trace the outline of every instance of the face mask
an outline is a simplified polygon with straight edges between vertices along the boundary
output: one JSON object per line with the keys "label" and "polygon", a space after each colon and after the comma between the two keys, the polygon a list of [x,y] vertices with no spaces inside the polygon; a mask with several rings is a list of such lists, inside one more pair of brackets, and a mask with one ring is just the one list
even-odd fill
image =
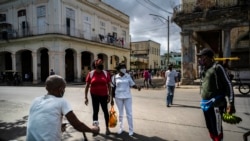
{"label": "face mask", "polygon": [[124,75],[126,73],[126,69],[124,68],[119,70],[121,71],[119,72],[122,72]]}
{"label": "face mask", "polygon": [[96,67],[100,70],[103,70],[104,66],[103,65],[99,65]]}
{"label": "face mask", "polygon": [[207,58],[205,57],[203,58],[199,61],[199,64],[202,66],[204,66]]}

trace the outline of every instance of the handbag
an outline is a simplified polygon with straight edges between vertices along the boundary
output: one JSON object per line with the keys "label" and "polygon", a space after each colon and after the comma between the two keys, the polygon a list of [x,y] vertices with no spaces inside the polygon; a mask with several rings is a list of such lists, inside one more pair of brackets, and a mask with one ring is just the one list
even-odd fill
{"label": "handbag", "polygon": [[110,110],[109,113],[109,127],[112,128],[116,127],[117,123],[117,117],[116,112],[114,108],[114,105],[112,105]]}

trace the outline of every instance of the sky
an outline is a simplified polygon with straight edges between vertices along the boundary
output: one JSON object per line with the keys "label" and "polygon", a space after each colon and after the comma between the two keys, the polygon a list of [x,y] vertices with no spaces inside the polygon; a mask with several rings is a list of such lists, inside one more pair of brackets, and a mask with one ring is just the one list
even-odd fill
{"label": "sky", "polygon": [[[173,22],[171,22],[172,15],[174,7],[180,4],[179,0],[101,0],[105,3],[124,13],[129,16],[130,20],[130,34],[132,42],[140,41],[144,41],[151,40],[160,44],[161,44],[161,55],[167,53],[168,49],[168,43],[167,45],[168,39],[167,34],[168,30],[167,25],[167,21],[168,15],[170,20],[169,25],[169,52],[181,52],[181,40],[180,31],[181,31],[180,27]],[[157,16],[153,16],[149,14],[159,15]]]}

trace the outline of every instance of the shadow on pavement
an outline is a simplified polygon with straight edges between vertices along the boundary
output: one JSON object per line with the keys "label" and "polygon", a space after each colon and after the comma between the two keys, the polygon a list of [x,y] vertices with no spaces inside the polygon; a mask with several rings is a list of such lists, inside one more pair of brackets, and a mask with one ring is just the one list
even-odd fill
{"label": "shadow on pavement", "polygon": [[[129,136],[128,133],[129,132],[123,132],[123,133],[119,135],[116,133],[112,133],[108,136],[103,134],[99,134],[100,137],[101,135],[102,139],[100,140],[106,139],[104,140],[120,141],[167,141],[169,140],[159,138],[159,137],[154,136],[152,137],[147,137],[147,136],[135,133],[134,134],[133,136]],[[97,138],[96,138],[97,140],[99,139]]]}
{"label": "shadow on pavement", "polygon": [[28,117],[29,116],[24,116],[22,119],[18,120],[15,122],[6,122],[0,121],[0,141],[5,141],[14,140],[19,137],[25,136],[26,134],[26,124]]}
{"label": "shadow on pavement", "polygon": [[200,107],[198,106],[185,105],[179,104],[174,104],[170,106],[173,107],[178,107],[191,108],[200,109]]}

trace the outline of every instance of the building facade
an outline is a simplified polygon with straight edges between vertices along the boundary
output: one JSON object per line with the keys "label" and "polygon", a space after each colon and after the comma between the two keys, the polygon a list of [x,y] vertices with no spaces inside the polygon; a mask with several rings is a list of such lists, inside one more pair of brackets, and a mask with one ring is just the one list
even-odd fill
{"label": "building facade", "polygon": [[178,68],[179,69],[181,65],[181,59],[182,61],[181,57],[182,59],[181,55],[181,52],[170,52],[170,53],[168,56],[167,54],[161,55],[161,69],[163,70],[167,70],[168,66],[167,62],[169,58],[169,64],[172,64],[176,67],[174,68]]}
{"label": "building facade", "polygon": [[129,17],[125,14],[115,9],[99,0],[11,0],[13,1],[3,0],[0,4],[0,71],[3,72],[9,70],[20,72],[22,78],[25,79],[25,76],[29,76],[31,81],[35,84],[46,80],[50,70],[53,69],[55,73],[62,76],[69,82],[78,82],[85,77],[87,73],[92,67],[92,62],[98,56],[104,60],[104,68],[110,70],[114,69],[119,62],[125,62],[129,66],[130,53],[129,22]]}
{"label": "building facade", "polygon": [[134,70],[140,70],[147,69],[156,70],[160,69],[160,62],[161,58],[160,57],[160,44],[151,40],[147,40],[149,41],[145,41],[131,42],[131,69]]}
{"label": "building facade", "polygon": [[203,48],[208,47],[212,49],[215,53],[217,58],[221,58],[238,57],[241,59],[238,61],[231,61],[231,67],[235,69],[239,69],[242,78],[250,78],[250,35],[249,31],[250,23],[250,0],[182,0],[182,4],[174,8],[174,13],[172,19],[177,25],[181,27],[182,61],[182,77],[181,84],[193,84],[195,79],[198,74],[198,66],[196,54]]}

